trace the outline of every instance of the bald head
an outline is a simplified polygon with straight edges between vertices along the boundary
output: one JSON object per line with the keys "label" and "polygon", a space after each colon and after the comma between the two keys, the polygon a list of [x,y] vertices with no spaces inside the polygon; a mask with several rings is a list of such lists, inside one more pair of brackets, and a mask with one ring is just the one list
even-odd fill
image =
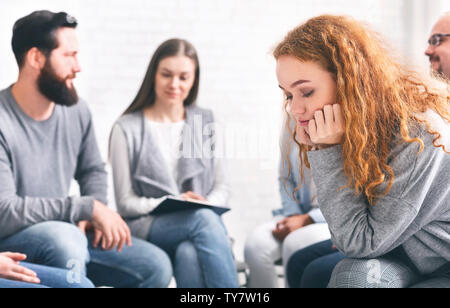
{"label": "bald head", "polygon": [[441,16],[433,28],[433,32],[435,30],[439,31],[443,31],[447,33],[449,33],[450,31],[450,12],[446,12],[442,17]]}
{"label": "bald head", "polygon": [[430,39],[434,38],[435,45],[430,44],[427,49],[425,53],[429,58],[432,70],[449,79],[450,79],[450,11],[441,17],[434,26],[430,35]]}

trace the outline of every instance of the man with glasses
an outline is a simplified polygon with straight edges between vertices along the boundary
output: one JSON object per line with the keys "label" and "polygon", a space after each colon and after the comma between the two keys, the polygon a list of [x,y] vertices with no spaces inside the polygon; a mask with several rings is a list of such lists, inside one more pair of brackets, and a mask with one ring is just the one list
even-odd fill
{"label": "man with glasses", "polygon": [[429,45],[425,53],[429,58],[432,70],[441,76],[450,79],[450,12],[439,19],[433,28],[429,41],[428,40]]}

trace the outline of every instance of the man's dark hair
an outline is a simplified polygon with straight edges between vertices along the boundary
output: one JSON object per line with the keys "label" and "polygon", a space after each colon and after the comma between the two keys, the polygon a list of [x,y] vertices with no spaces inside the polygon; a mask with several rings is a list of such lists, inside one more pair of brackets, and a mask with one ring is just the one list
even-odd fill
{"label": "man's dark hair", "polygon": [[64,12],[55,13],[45,10],[36,11],[16,21],[13,28],[12,47],[16,60],[20,68],[23,67],[25,55],[29,50],[35,47],[43,53],[48,58],[52,51],[58,47],[58,42],[55,34],[58,29],[64,27],[77,28],[77,20],[73,17]]}

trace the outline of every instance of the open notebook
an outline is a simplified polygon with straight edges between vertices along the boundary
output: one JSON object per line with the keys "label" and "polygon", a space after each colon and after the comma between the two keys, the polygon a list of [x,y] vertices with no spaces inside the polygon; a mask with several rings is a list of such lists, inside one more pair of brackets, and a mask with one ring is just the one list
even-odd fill
{"label": "open notebook", "polygon": [[208,208],[216,212],[219,216],[230,210],[230,208],[218,206],[216,206],[207,202],[192,199],[184,200],[180,198],[170,196],[166,196],[163,200],[150,214],[153,215],[158,215],[178,211],[186,210],[191,209]]}

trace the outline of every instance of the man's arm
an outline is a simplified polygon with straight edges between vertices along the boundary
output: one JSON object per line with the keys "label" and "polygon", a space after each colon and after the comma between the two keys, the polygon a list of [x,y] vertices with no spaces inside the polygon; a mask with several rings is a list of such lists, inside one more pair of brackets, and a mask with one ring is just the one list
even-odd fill
{"label": "man's arm", "polygon": [[15,234],[21,230],[38,223],[53,220],[75,223],[81,220],[92,220],[93,215],[94,197],[89,197],[45,198],[38,198],[22,197],[17,195],[15,183],[13,174],[10,154],[6,143],[0,133],[0,232],[0,238],[6,237]]}

